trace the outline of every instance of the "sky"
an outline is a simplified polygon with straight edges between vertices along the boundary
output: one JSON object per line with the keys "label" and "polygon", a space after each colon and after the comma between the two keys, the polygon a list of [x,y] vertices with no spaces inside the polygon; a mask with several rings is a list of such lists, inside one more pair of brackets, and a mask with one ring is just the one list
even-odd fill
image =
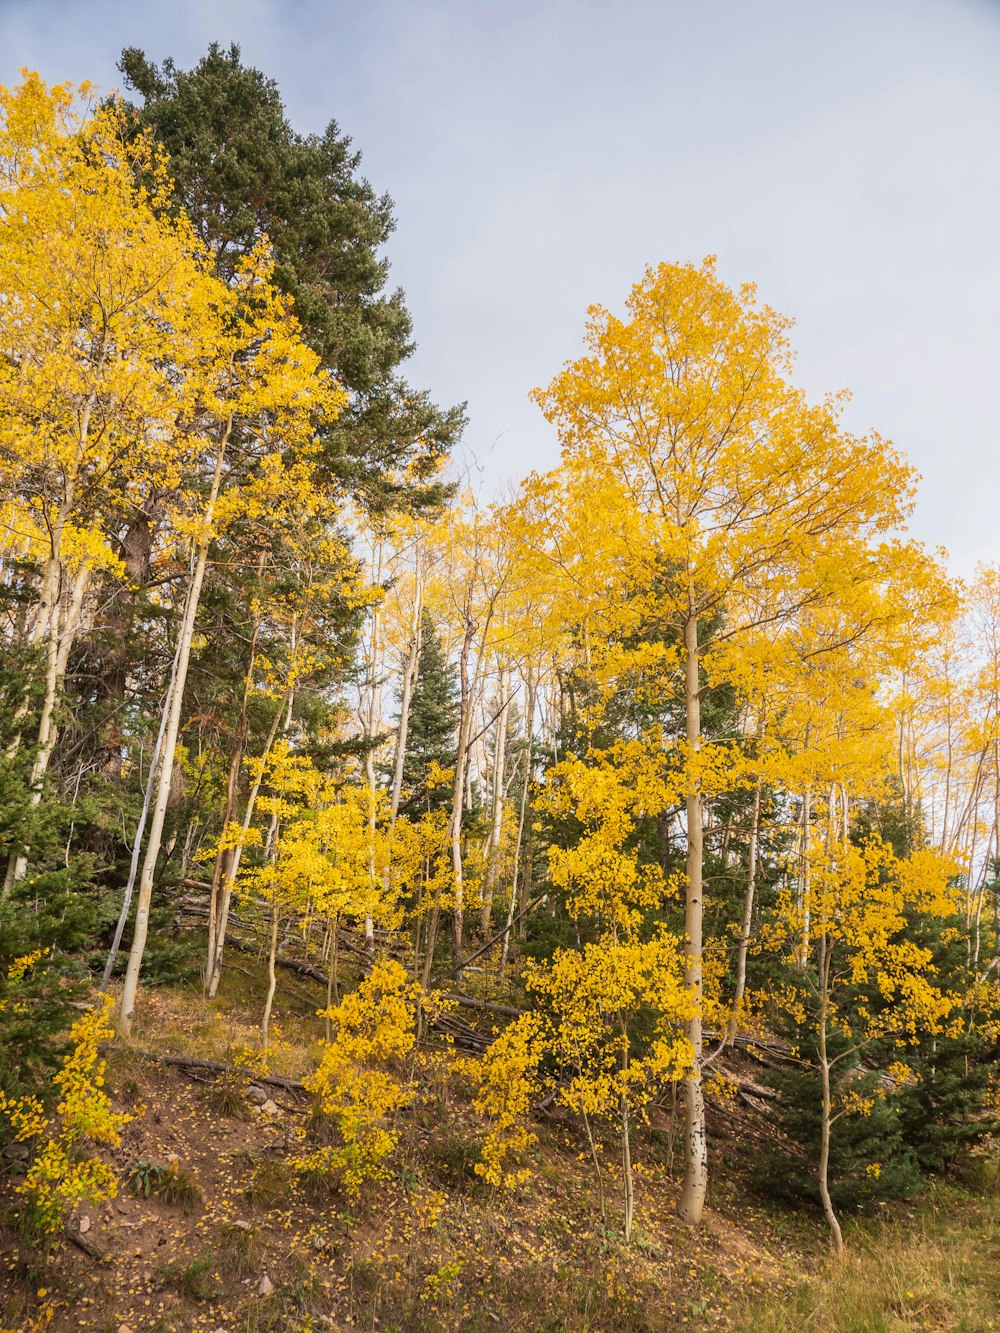
{"label": "sky", "polygon": [[579,352],[586,306],[595,302],[617,310],[647,264],[717,255],[720,274],[728,283],[757,282],[761,299],[796,320],[797,379],[813,397],[849,387],[848,427],[891,438],[924,476],[912,530],[922,541],[949,549],[952,569],[968,576],[978,561],[1000,562],[1000,178],[1000,0],[616,0],[228,0],[161,0],[0,0],[0,82],[13,83],[24,65],[49,79],[119,86],[116,62],[124,45],[190,67],[212,41],[240,43],[244,58],[278,81],[295,129],[318,132],[334,119],[362,154],[364,175],[395,201],[397,228],[389,248],[393,283],[405,289],[418,345],[406,374],[440,403],[469,402],[464,458],[490,494],[558,460],[557,440],[527,395]]}

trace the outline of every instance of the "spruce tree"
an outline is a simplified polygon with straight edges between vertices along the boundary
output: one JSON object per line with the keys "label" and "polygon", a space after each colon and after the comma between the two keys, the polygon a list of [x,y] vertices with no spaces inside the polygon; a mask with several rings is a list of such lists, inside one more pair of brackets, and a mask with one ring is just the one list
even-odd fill
{"label": "spruce tree", "polygon": [[[0,660],[0,750],[6,757],[0,768],[0,859],[3,863],[27,845],[31,848],[31,871],[0,894],[0,1092],[16,1097],[26,1092],[46,1095],[51,1091],[48,1078],[63,1053],[65,1035],[75,1015],[72,1005],[81,998],[85,950],[93,941],[98,905],[88,886],[92,873],[91,859],[78,853],[68,858],[65,852],[77,821],[88,817],[84,808],[67,806],[47,774],[42,802],[33,804],[29,784],[33,748],[20,741],[16,701],[37,695],[39,674],[37,655],[8,646]],[[6,1118],[0,1116],[0,1144],[11,1129]]]}
{"label": "spruce tree", "polygon": [[434,808],[449,801],[450,797],[446,788],[428,790],[427,781],[431,764],[436,763],[443,769],[453,768],[456,761],[456,733],[459,717],[458,685],[454,666],[449,662],[440,639],[426,611],[422,617],[419,665],[411,699],[403,775],[404,811],[413,812]]}

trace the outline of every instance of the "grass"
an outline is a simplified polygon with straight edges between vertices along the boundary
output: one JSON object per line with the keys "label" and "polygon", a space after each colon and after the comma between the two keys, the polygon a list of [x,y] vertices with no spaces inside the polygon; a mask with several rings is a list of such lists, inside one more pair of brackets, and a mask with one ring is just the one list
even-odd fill
{"label": "grass", "polygon": [[895,1219],[855,1223],[846,1230],[847,1251],[843,1259],[827,1258],[813,1277],[800,1277],[783,1296],[748,1302],[741,1315],[746,1327],[762,1333],[907,1333],[911,1330],[932,1329],[947,1333],[986,1333],[1000,1329],[1000,1202],[995,1195],[974,1195],[951,1186],[939,1185],[913,1210]]}
{"label": "grass", "polygon": [[134,1193],[148,1197],[152,1194],[159,1196],[165,1203],[177,1206],[186,1212],[192,1212],[202,1205],[204,1198],[202,1189],[193,1171],[177,1162],[160,1163],[140,1158],[131,1169],[128,1178]]}
{"label": "grass", "polygon": [[266,1267],[267,1247],[259,1228],[251,1224],[236,1222],[225,1222],[218,1228],[214,1247],[221,1268],[240,1279],[259,1274]]}
{"label": "grass", "polygon": [[284,1162],[265,1157],[258,1160],[253,1167],[246,1184],[245,1193],[248,1201],[257,1207],[266,1210],[271,1208],[288,1197],[294,1183],[294,1174]]}
{"label": "grass", "polygon": [[210,1276],[215,1264],[215,1256],[206,1252],[197,1255],[186,1262],[180,1258],[168,1261],[162,1268],[162,1280],[184,1298],[192,1302],[199,1302],[207,1299],[212,1293]]}

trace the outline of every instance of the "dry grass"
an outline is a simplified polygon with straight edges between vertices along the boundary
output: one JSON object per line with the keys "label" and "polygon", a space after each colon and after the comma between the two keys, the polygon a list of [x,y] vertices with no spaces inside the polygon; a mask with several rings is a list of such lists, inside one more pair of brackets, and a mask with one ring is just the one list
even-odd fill
{"label": "dry grass", "polygon": [[794,1288],[783,1297],[745,1305],[742,1315],[746,1328],[765,1333],[899,1333],[930,1329],[948,1333],[985,1333],[1000,1329],[1000,1205],[995,1195],[973,1195],[941,1185],[919,1207],[889,1222],[857,1224],[847,1230],[847,1254],[839,1261],[830,1257],[813,1278],[799,1278]]}

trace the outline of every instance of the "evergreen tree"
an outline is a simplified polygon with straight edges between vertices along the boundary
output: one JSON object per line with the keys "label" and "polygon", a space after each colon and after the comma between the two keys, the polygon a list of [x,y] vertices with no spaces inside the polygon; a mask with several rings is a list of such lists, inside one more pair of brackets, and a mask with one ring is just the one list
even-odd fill
{"label": "evergreen tree", "polygon": [[[0,662],[0,747],[6,758],[0,769],[0,859],[4,863],[25,846],[31,847],[31,872],[0,892],[0,1092],[15,1097],[28,1091],[45,1095],[50,1091],[48,1076],[58,1063],[85,973],[83,957],[93,936],[98,907],[87,887],[93,870],[89,857],[65,854],[76,821],[85,821],[89,812],[79,804],[71,808],[61,800],[48,776],[42,802],[31,802],[29,783],[33,748],[18,741],[19,722],[14,701],[37,692],[39,673],[34,655],[7,646]],[[6,1119],[0,1116],[0,1142],[10,1128]]]}
{"label": "evergreen tree", "polygon": [[[871,1106],[867,1114],[843,1114],[832,1125],[829,1176],[830,1193],[835,1209],[856,1209],[879,1200],[907,1198],[920,1187],[921,1177],[916,1155],[908,1142],[901,1116],[901,1099],[880,1084],[878,1073],[865,1069],[859,1060],[846,1060],[835,1068],[832,1092],[836,1104],[848,1093]],[[821,1128],[820,1112],[821,1093],[815,1035],[810,1028],[801,1033],[789,1018],[785,1027],[779,1026],[779,1033],[799,1047],[796,1061],[768,1071],[766,1082],[780,1094],[773,1110],[780,1136],[762,1156],[757,1184],[764,1191],[779,1197],[820,1201],[817,1174]],[[836,1055],[841,1042],[831,1042],[831,1055]]]}
{"label": "evergreen tree", "polygon": [[243,66],[238,45],[225,50],[214,43],[193,69],[184,72],[168,59],[158,66],[136,47],[124,50],[119,65],[127,86],[143,99],[135,110],[137,129],[150,129],[168,152],[177,203],[186,209],[224,276],[231,276],[237,263],[266,233],[275,253],[277,285],[292,296],[305,338],[351,394],[351,407],[326,433],[329,469],[373,512],[439,503],[445,492],[434,474],[462,431],[463,406],[442,410],[399,377],[399,367],[413,350],[411,321],[401,290],[387,291],[388,264],[380,251],[394,227],[391,199],[377,193],[359,173],[360,157],[333,121],[322,135],[301,136],[289,126],[278,87],[259,70]]}
{"label": "evergreen tree", "polygon": [[451,796],[446,788],[427,790],[427,778],[431,763],[436,763],[442,768],[453,768],[456,760],[456,730],[459,718],[458,688],[455,669],[448,660],[439,637],[427,612],[422,616],[419,665],[411,699],[402,785],[406,794],[403,809],[410,811],[433,808],[449,802]]}
{"label": "evergreen tree", "polygon": [[931,951],[931,965],[936,968],[944,989],[965,998],[960,1014],[960,1030],[922,1037],[903,1057],[913,1075],[899,1091],[900,1121],[905,1138],[922,1170],[935,1173],[950,1170],[971,1149],[1000,1131],[996,1115],[986,1109],[991,1104],[990,1087],[1000,1049],[996,1034],[995,1012],[982,1013],[977,1004],[990,1003],[990,992],[984,987],[974,991],[975,972],[967,953],[967,941],[932,918],[921,917],[911,922],[908,933],[919,945]]}

